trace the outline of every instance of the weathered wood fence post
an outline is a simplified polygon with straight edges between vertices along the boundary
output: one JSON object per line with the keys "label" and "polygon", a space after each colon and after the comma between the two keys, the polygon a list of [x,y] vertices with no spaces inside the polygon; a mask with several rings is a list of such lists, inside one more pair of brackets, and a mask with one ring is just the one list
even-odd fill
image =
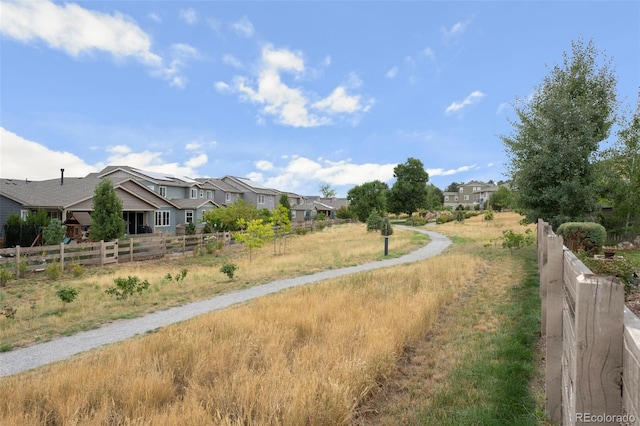
{"label": "weathered wood fence post", "polygon": [[65,246],[64,242],[62,243],[60,243],[60,254],[59,252],[60,259],[61,271],[64,271],[65,267]]}
{"label": "weathered wood fence post", "polygon": [[545,407],[548,419],[554,422],[560,422],[562,414],[562,363],[563,343],[562,339],[563,327],[563,268],[564,264],[563,251],[563,238],[551,232],[543,238],[546,246],[547,262],[545,266],[546,288],[546,337],[546,372],[545,376],[546,386],[546,400]]}

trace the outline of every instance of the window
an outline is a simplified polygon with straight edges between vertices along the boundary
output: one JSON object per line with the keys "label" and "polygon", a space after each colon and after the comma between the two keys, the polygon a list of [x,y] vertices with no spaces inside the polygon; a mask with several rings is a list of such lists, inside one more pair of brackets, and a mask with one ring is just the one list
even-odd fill
{"label": "window", "polygon": [[170,212],[168,211],[156,211],[155,214],[155,226],[160,227],[165,226],[169,226],[170,224]]}
{"label": "window", "polygon": [[197,188],[191,188],[190,194],[190,198],[192,199],[196,199],[197,197]]}
{"label": "window", "polygon": [[449,196],[448,195],[444,197],[444,201],[449,201]]}
{"label": "window", "polygon": [[469,195],[464,195],[464,199],[465,201],[469,201]]}
{"label": "window", "polygon": [[296,211],[291,211],[291,218],[294,219],[296,218]]}
{"label": "window", "polygon": [[455,200],[457,202],[459,199],[458,195],[457,197],[456,195],[454,198],[454,202]]}
{"label": "window", "polygon": [[192,223],[194,220],[194,211],[192,210],[188,210],[186,211],[185,212],[185,223]]}
{"label": "window", "polygon": [[459,187],[459,191],[460,193],[464,192],[464,187],[460,186],[462,187]]}
{"label": "window", "polygon": [[231,200],[231,194],[227,192],[226,194],[225,192],[225,199],[227,202]]}
{"label": "window", "polygon": [[159,194],[164,197],[166,197],[166,186],[159,186]]}
{"label": "window", "polygon": [[200,190],[199,194],[199,198],[204,198],[204,190]]}
{"label": "window", "polygon": [[263,195],[258,195],[257,198],[257,203],[260,204],[265,204],[265,196]]}
{"label": "window", "polygon": [[213,197],[213,192],[210,190],[209,189],[206,193],[206,198],[208,199],[212,199]]}
{"label": "window", "polygon": [[20,212],[20,216],[22,220],[26,220],[29,213],[29,211],[27,210],[21,210]]}

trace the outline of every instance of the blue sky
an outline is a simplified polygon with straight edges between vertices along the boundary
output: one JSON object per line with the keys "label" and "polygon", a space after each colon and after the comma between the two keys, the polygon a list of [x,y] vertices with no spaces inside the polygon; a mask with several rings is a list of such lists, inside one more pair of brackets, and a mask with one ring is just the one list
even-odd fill
{"label": "blue sky", "polygon": [[513,101],[529,97],[577,39],[591,40],[614,64],[621,104],[635,106],[640,80],[640,1],[488,2],[410,2],[267,1],[257,2],[120,1],[98,2],[1,1],[0,8],[0,177],[36,180],[59,177],[61,167],[67,176],[82,176],[108,165],[122,165],[192,177],[244,176],[276,189],[308,195],[317,194],[319,186],[327,183],[343,197],[352,186],[376,179],[393,183],[393,167],[411,157],[421,159],[430,175],[430,182],[443,189],[451,182],[505,179],[505,151],[499,136],[512,133]]}

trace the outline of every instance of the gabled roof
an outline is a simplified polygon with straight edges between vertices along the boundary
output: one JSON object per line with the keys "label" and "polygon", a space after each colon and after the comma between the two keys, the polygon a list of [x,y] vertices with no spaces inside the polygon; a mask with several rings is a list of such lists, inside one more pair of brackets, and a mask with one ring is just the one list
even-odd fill
{"label": "gabled roof", "polygon": [[219,207],[217,203],[210,199],[173,199],[172,202],[176,204],[180,209],[196,209],[201,208],[208,204],[212,207]]}
{"label": "gabled roof", "polygon": [[242,191],[220,179],[214,178],[197,178],[196,180],[204,184],[208,184],[215,188],[220,190],[224,192],[235,193],[242,193]]}
{"label": "gabled roof", "polygon": [[136,178],[146,180],[154,183],[158,185],[169,186],[187,187],[196,186],[201,186],[197,180],[184,176],[175,176],[171,174],[138,169],[128,166],[108,166],[99,173],[99,177],[106,177],[114,174],[117,172],[124,172]]}
{"label": "gabled roof", "polygon": [[274,195],[279,194],[274,190],[265,187],[258,183],[246,178],[237,177],[226,175],[228,176],[223,177],[222,180],[239,189],[243,189],[259,194]]}

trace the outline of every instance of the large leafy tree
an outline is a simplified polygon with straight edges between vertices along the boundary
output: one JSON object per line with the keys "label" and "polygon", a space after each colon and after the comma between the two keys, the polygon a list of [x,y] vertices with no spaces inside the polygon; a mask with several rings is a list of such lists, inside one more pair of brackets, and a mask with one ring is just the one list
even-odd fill
{"label": "large leafy tree", "polygon": [[640,219],[640,92],[639,94],[635,113],[622,117],[620,128],[617,133],[617,140],[610,148],[603,151],[602,156],[603,160],[600,165],[602,192],[608,202],[613,208],[614,225],[618,227],[628,227],[634,222]]}
{"label": "large leafy tree", "polygon": [[337,194],[335,190],[328,184],[324,184],[319,187],[320,192],[324,198],[332,198],[336,197]]}
{"label": "large leafy tree", "polygon": [[510,162],[509,167],[514,189],[518,191],[519,204],[528,221],[536,221],[539,217],[549,222],[555,227],[568,220],[578,220],[590,214],[595,210],[597,199],[595,188],[596,176],[593,158],[599,147],[599,143],[607,138],[615,118],[616,98],[615,92],[616,80],[606,59],[601,63],[597,62],[599,55],[592,42],[585,44],[581,40],[572,43],[572,55],[564,54],[563,65],[554,67],[530,99],[516,101],[514,107],[518,120],[513,122],[514,132],[509,136],[502,136]]}
{"label": "large leafy tree", "polygon": [[512,208],[514,201],[514,194],[510,189],[505,186],[500,186],[497,191],[493,192],[490,196],[488,200],[488,204],[490,208],[499,212],[506,208]]}
{"label": "large leafy tree", "polygon": [[109,179],[103,179],[95,188],[93,199],[93,210],[90,231],[91,239],[95,241],[109,241],[120,238],[125,235],[126,223],[123,218],[123,213],[122,202],[118,197],[112,183]]}
{"label": "large leafy tree", "polygon": [[292,219],[292,208],[288,197],[287,194],[282,194],[280,197],[279,202],[279,206],[280,206],[284,207],[287,211],[287,216],[290,222]]}
{"label": "large leafy tree", "polygon": [[352,188],[348,191],[347,198],[350,202],[350,208],[355,214],[358,220],[364,223],[374,209],[382,213],[387,213],[387,194],[389,189],[387,184],[378,180],[374,180]]}
{"label": "large leafy tree", "polygon": [[424,169],[423,163],[419,159],[409,158],[404,164],[398,164],[394,169],[394,176],[396,180],[389,193],[388,204],[388,210],[394,214],[405,213],[411,215],[419,209],[426,206],[429,192],[427,186],[429,175]]}
{"label": "large leafy tree", "polygon": [[442,207],[444,199],[444,195],[442,190],[437,187],[433,184],[429,184],[427,187],[427,200],[425,208],[431,210],[436,209]]}
{"label": "large leafy tree", "polygon": [[228,231],[236,231],[240,229],[238,222],[240,218],[249,221],[256,218],[261,217],[261,212],[257,209],[255,205],[248,203],[242,199],[239,199],[227,207],[210,210],[205,212],[203,216],[203,221],[205,222],[212,228],[219,232]]}

